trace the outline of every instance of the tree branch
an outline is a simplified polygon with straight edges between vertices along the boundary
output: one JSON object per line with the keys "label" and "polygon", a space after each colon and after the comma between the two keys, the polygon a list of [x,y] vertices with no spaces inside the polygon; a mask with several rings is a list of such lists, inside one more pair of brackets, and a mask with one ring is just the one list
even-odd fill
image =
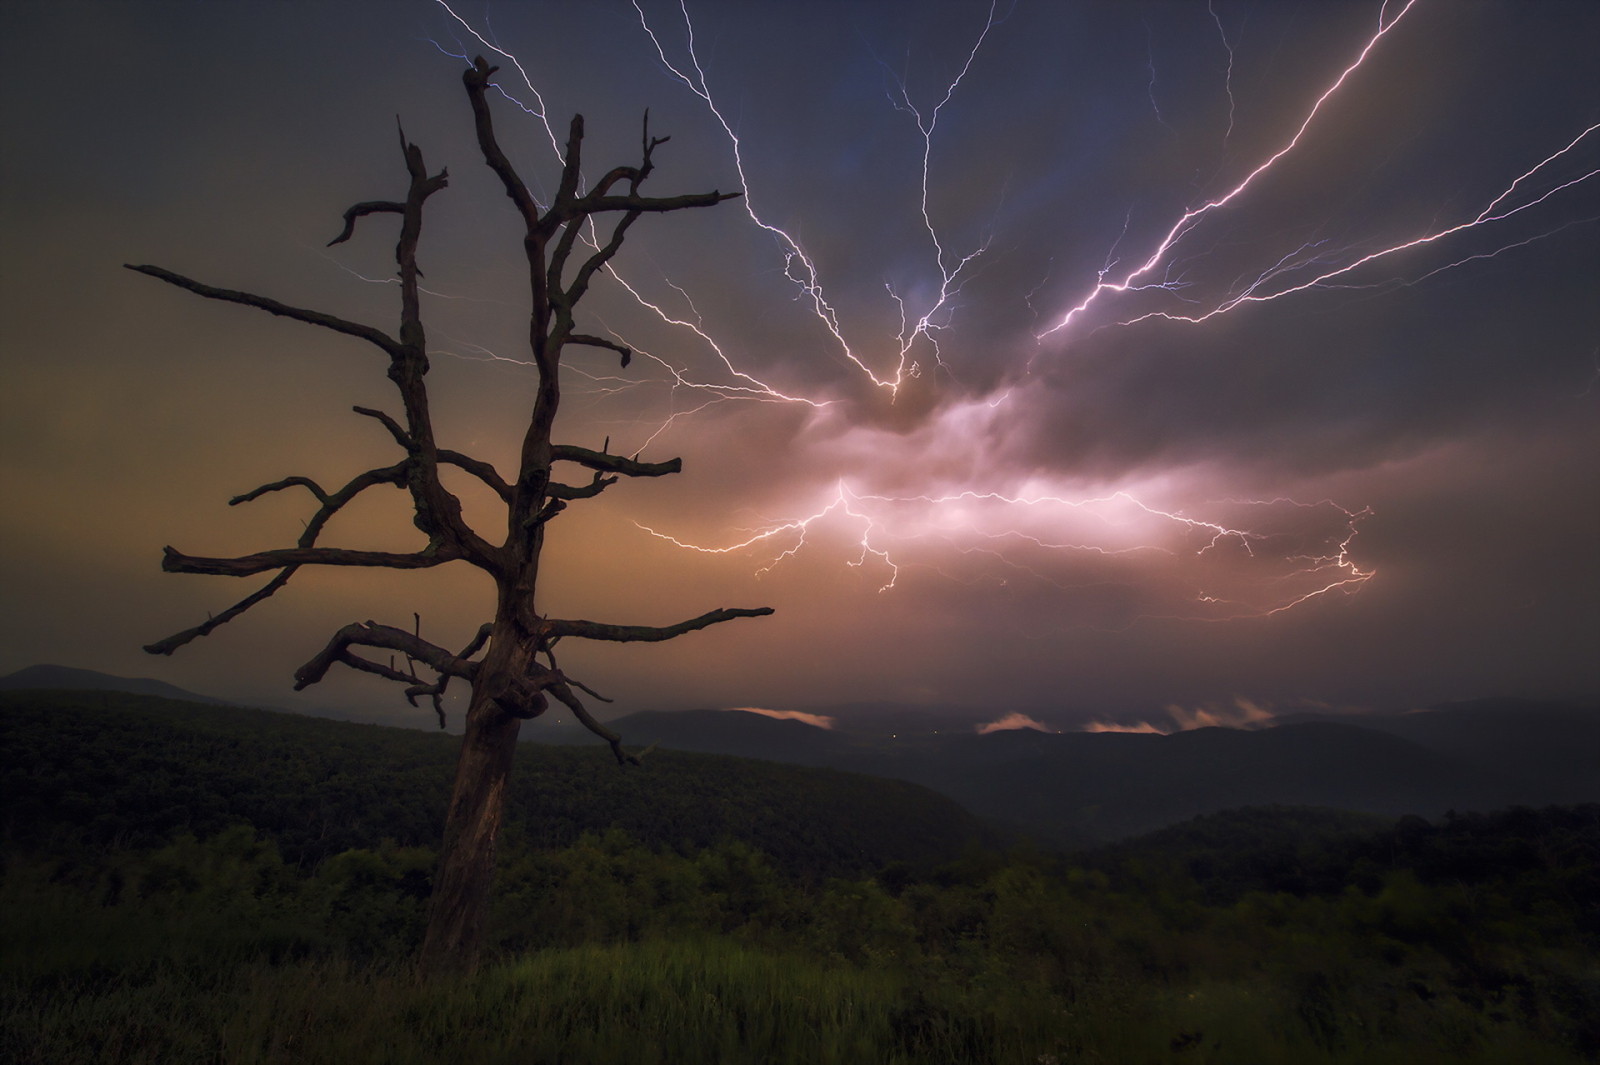
{"label": "tree branch", "polygon": [[403,427],[392,417],[382,410],[364,407],[358,405],[351,408],[356,413],[377,420],[387,429],[395,440],[401,447],[409,452],[415,448],[415,443]]}
{"label": "tree branch", "polygon": [[610,239],[605,246],[597,248],[594,254],[589,257],[579,269],[573,280],[562,293],[562,299],[569,308],[584,296],[594,274],[610,260],[620,249],[627,231],[641,215],[639,211],[630,211],[617,221]]}
{"label": "tree branch", "polygon": [[310,547],[273,550],[232,558],[212,558],[186,555],[169,546],[165,547],[162,567],[165,572],[217,575],[240,577],[291,566],[312,565],[406,569],[428,568],[462,558],[459,550],[442,543],[437,548],[415,553],[403,553]]}
{"label": "tree branch", "polygon": [[584,135],[584,120],[582,114],[574,114],[569,124],[569,132],[561,180],[554,200],[556,204],[572,203],[577,197],[577,191],[581,178],[581,148]]}
{"label": "tree branch", "polygon": [[249,502],[265,494],[296,486],[306,487],[322,504],[327,505],[330,501],[328,494],[311,478],[300,476],[290,476],[275,482],[263,485],[249,492],[233,497],[228,501],[228,505],[233,506]]}
{"label": "tree branch", "polygon": [[404,213],[404,205],[393,201],[365,201],[348,208],[343,216],[344,226],[339,235],[325,245],[330,247],[348,240],[353,235],[356,218],[376,213]]}
{"label": "tree branch", "polygon": [[585,334],[575,334],[568,336],[566,342],[575,344],[605,348],[618,352],[621,357],[620,361],[623,368],[629,367],[633,352],[629,347],[620,343],[607,339]]}
{"label": "tree branch", "polygon": [[771,607],[755,608],[719,608],[695,618],[664,627],[616,625],[579,620],[547,619],[543,625],[543,633],[546,643],[568,636],[594,640],[617,642],[660,642],[716,624],[739,618],[773,615],[774,611]]}
{"label": "tree branch", "polygon": [[157,266],[124,264],[125,268],[148,275],[197,294],[205,298],[251,306],[277,316],[282,316],[368,341],[394,358],[400,350],[400,343],[374,327],[348,321],[320,312],[290,306],[268,298],[241,291],[225,289],[201,283]]}
{"label": "tree branch", "polygon": [[682,472],[682,458],[675,458],[657,463],[647,463],[571,445],[552,445],[552,461],[567,461],[576,463],[592,470],[634,477],[654,477]]}
{"label": "tree branch", "polygon": [[485,461],[448,449],[440,449],[437,453],[439,462],[457,467],[474,476],[494,491],[507,504],[511,503],[513,492],[512,486],[503,479],[493,465]]}
{"label": "tree branch", "polygon": [[[416,706],[416,697],[422,695],[430,697],[442,731],[446,726],[446,717],[442,702],[442,696],[451,678],[450,674],[440,673],[432,684],[416,683],[407,687],[402,694],[412,706]],[[456,658],[465,660],[477,653],[487,641],[493,629],[492,623],[485,623]]]}
{"label": "tree branch", "polygon": [[[230,505],[237,505],[254,499],[265,493],[292,486],[305,486],[318,498],[322,505],[307,523],[297,545],[300,549],[312,549],[322,530],[337,511],[365,489],[381,483],[397,483],[404,467],[398,466],[366,471],[356,477],[335,493],[328,494],[310,478],[290,477],[230,499]],[[287,565],[265,586],[221,613],[208,618],[206,622],[143,647],[148,653],[168,655],[183,645],[209,633],[272,595],[285,584],[297,569],[298,565]]]}
{"label": "tree branch", "polygon": [[[402,224],[395,255],[401,285],[402,299],[400,339],[404,348],[404,360],[397,356],[396,363],[415,364],[418,374],[426,372],[427,362],[417,282],[421,274],[415,259],[421,230],[423,206],[427,198],[448,185],[448,170],[429,177],[420,147],[408,141],[397,117],[397,127],[400,144],[410,180],[406,199],[401,206]],[[422,413],[426,411],[425,396],[410,396],[397,373],[398,365],[392,365],[390,375],[401,388],[411,425],[411,435],[424,442],[431,438],[424,420],[420,425],[416,417],[418,404]]]}
{"label": "tree branch", "polygon": [[708,193],[685,194],[671,197],[643,197],[636,195],[624,195],[586,196],[578,201],[585,216],[605,212],[626,211],[632,213],[663,213],[692,208],[709,207],[725,201],[742,196],[742,192],[723,193],[714,190]]}
{"label": "tree branch", "polygon": [[[322,680],[335,661],[353,665],[350,659],[367,663],[356,667],[409,684],[415,683],[417,678],[354,656],[348,651],[351,646],[377,647],[399,652],[427,665],[442,675],[471,679],[480,665],[401,629],[368,621],[364,623],[351,623],[338,630],[323,650],[296,671],[295,690],[301,690]],[[474,652],[487,637],[481,633],[469,646]]]}
{"label": "tree branch", "polygon": [[606,477],[597,471],[589,485],[578,487],[552,482],[546,488],[546,495],[552,499],[569,500],[595,497],[618,480],[615,476]]}
{"label": "tree branch", "polygon": [[[351,624],[339,630],[317,656],[294,673],[296,692],[321,680],[335,662],[405,685],[405,700],[414,707],[418,696],[428,696],[438,716],[438,728],[445,728],[445,688],[453,676],[473,677],[481,664],[467,660],[482,649],[495,625],[484,624],[456,657],[412,632],[368,621],[365,625]],[[408,661],[417,660],[439,674],[433,684],[424,683],[415,672],[403,673],[396,668],[366,659],[350,650],[350,646],[377,646],[402,652]]]}
{"label": "tree branch", "polygon": [[629,753],[624,749],[621,736],[611,730],[592,717],[568,685],[565,679],[556,674],[557,679],[548,685],[548,689],[553,696],[569,708],[582,725],[607,742],[620,765],[642,765],[639,757]]}
{"label": "tree branch", "polygon": [[488,64],[482,56],[477,56],[463,75],[474,117],[477,139],[486,163],[500,179],[508,196],[521,214],[530,233],[540,226],[539,206],[497,142],[493,129],[491,114],[486,99],[486,89],[490,78],[499,68]]}
{"label": "tree branch", "polygon": [[[448,449],[437,449],[436,454],[439,462],[458,467],[471,474],[488,486],[507,504],[511,501],[512,488],[489,462]],[[358,406],[354,406],[352,411],[379,421],[391,434],[399,445],[409,452],[414,450],[415,445],[403,427],[384,411]]]}
{"label": "tree branch", "polygon": [[209,618],[203,623],[143,647],[144,651],[151,654],[170,655],[189,642],[206,635],[272,595],[284,586],[297,570],[298,566],[288,566],[278,572],[266,585],[219,614]]}

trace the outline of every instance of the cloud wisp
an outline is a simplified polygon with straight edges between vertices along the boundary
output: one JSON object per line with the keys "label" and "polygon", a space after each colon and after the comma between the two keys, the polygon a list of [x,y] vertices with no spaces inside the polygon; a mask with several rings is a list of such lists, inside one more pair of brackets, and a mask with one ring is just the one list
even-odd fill
{"label": "cloud wisp", "polygon": [[794,721],[824,730],[834,730],[837,721],[833,716],[801,711],[773,709],[743,706],[725,708],[726,712],[747,713],[785,721]]}

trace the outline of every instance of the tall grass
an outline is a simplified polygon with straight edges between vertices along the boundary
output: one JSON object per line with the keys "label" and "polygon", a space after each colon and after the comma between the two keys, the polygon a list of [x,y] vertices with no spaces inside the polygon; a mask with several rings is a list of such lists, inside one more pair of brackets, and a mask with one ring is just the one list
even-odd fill
{"label": "tall grass", "polygon": [[550,854],[505,894],[521,905],[495,960],[471,979],[419,984],[407,964],[419,935],[422,901],[407,880],[417,857],[402,849],[347,852],[306,873],[287,867],[249,831],[226,832],[202,844],[183,838],[158,851],[0,861],[0,1063],[517,1063],[521,1065],[788,1062],[888,1065],[1218,1065],[1498,1065],[1579,1062],[1599,1044],[1600,967],[1582,940],[1570,946],[1478,931],[1476,939],[1407,932],[1433,910],[1403,892],[1247,899],[1232,907],[1188,905],[1170,891],[1118,894],[1099,880],[1051,879],[1025,862],[1004,865],[970,883],[915,883],[896,896],[874,882],[833,882],[808,891],[781,883],[746,854],[677,856],[597,843]]}
{"label": "tall grass", "polygon": [[724,939],[691,943],[658,942],[552,950],[492,967],[475,978],[452,984],[420,985],[401,969],[324,960],[278,965],[250,964],[225,972],[173,964],[123,978],[5,986],[0,1011],[0,1058],[21,1063],[181,1063],[355,1062],[430,1063],[449,1060],[532,1063],[818,1063],[922,1061],[925,1046],[896,1030],[899,981],[884,974],[840,969],[803,958],[766,954]]}
{"label": "tall grass", "polygon": [[1358,1016],[1336,1016],[1319,1027],[1300,1023],[1301,1000],[1269,983],[1107,986],[1070,1002],[1030,987],[941,986],[916,973],[855,967],[758,949],[726,938],[557,948],[502,962],[458,983],[419,984],[404,967],[325,959],[276,964],[215,965],[166,963],[115,974],[85,972],[55,980],[23,979],[12,969],[0,981],[0,1060],[27,1065],[151,1065],[381,1062],[405,1065],[458,1061],[528,1065],[664,1065],[682,1063],[846,1065],[1141,1063],[1263,1065],[1564,1063],[1583,1060],[1509,1026],[1498,1028],[1464,1012],[1379,1033]]}

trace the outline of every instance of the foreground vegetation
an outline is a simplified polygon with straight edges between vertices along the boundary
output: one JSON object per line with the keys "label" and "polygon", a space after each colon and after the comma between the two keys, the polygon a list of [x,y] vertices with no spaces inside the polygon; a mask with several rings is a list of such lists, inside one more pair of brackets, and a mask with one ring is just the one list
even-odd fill
{"label": "foreground vegetation", "polygon": [[[0,890],[0,1059],[27,1062],[430,1061],[467,1056],[485,1061],[1124,1062],[1582,1062],[1600,1051],[1600,984],[1594,911],[1600,807],[1476,817],[1370,835],[1373,887],[1300,895],[1237,883],[1234,902],[1206,902],[1204,884],[1145,854],[1098,869],[1033,855],[979,856],[920,873],[898,865],[869,878],[805,887],[783,878],[757,851],[736,842],[686,855],[646,848],[618,831],[557,851],[514,854],[500,877],[497,961],[473,979],[448,986],[417,986],[406,966],[419,934],[432,854],[392,845],[343,853],[306,872],[284,863],[272,842],[243,827],[150,850],[69,857],[9,856]],[[1476,880],[1430,878],[1428,863],[1469,843],[1484,863]],[[1525,844],[1562,864],[1515,862]]]}
{"label": "foreground vegetation", "polygon": [[[839,858],[825,822],[810,828],[820,855],[811,863],[791,833],[777,859],[731,832],[709,844],[613,829],[543,846],[514,838],[499,867],[492,962],[471,980],[423,986],[410,975],[435,857],[427,847],[381,837],[312,858],[298,821],[257,825],[231,816],[197,835],[125,788],[122,813],[102,823],[69,802],[39,803],[38,780],[90,798],[115,773],[90,758],[77,770],[36,743],[28,766],[6,754],[5,804],[30,810],[27,825],[9,817],[0,887],[0,1060],[24,1062],[618,1062],[1063,1063],[1584,1062],[1600,1055],[1600,806],[1386,821],[1322,811],[1260,808],[1207,817],[1111,849],[1065,858],[1014,847],[884,863],[870,870],[818,875]],[[196,792],[197,809],[225,809],[230,797]],[[135,814],[148,806],[167,828],[158,834]],[[199,766],[157,788],[207,778]],[[367,784],[350,777],[345,792],[367,794]],[[353,814],[336,824],[382,824]]]}

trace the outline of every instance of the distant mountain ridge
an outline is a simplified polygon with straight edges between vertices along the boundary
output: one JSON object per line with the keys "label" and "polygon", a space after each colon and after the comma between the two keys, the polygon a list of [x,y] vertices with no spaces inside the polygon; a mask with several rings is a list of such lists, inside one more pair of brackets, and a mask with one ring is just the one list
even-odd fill
{"label": "distant mountain ridge", "polygon": [[[609,722],[635,749],[650,746],[852,772],[926,786],[978,815],[1058,844],[1076,846],[1121,839],[1206,814],[1253,804],[1311,806],[1390,816],[1534,806],[1600,802],[1600,707],[1546,701],[1485,699],[1416,711],[1356,715],[1298,714],[1252,730],[1211,727],[1171,733],[996,731],[983,736],[950,717],[896,706],[892,722],[874,719],[855,725],[841,712],[835,729],[731,710],[642,711]],[[133,681],[85,670],[39,665],[0,679],[0,688],[66,688],[132,691],[215,704],[222,703],[153,680]],[[531,742],[562,743],[593,741],[589,734],[541,722],[523,732]]]}
{"label": "distant mountain ridge", "polygon": [[611,722],[630,742],[841,769],[917,782],[948,795],[976,813],[1061,843],[1075,844],[1124,838],[1218,810],[1254,805],[1277,804],[1325,807],[1392,816],[1600,801],[1600,710],[1576,705],[1513,700],[1481,700],[1426,712],[1307,718],[1258,729],[1203,728],[1169,734],[1003,731],[980,736],[966,730],[887,737],[723,711],[643,712]]}
{"label": "distant mountain ridge", "polygon": [[0,678],[0,690],[48,689],[53,690],[102,690],[119,691],[185,701],[221,705],[238,705],[225,700],[192,692],[171,684],[151,678],[126,678],[91,670],[52,664],[40,664],[27,667]]}

